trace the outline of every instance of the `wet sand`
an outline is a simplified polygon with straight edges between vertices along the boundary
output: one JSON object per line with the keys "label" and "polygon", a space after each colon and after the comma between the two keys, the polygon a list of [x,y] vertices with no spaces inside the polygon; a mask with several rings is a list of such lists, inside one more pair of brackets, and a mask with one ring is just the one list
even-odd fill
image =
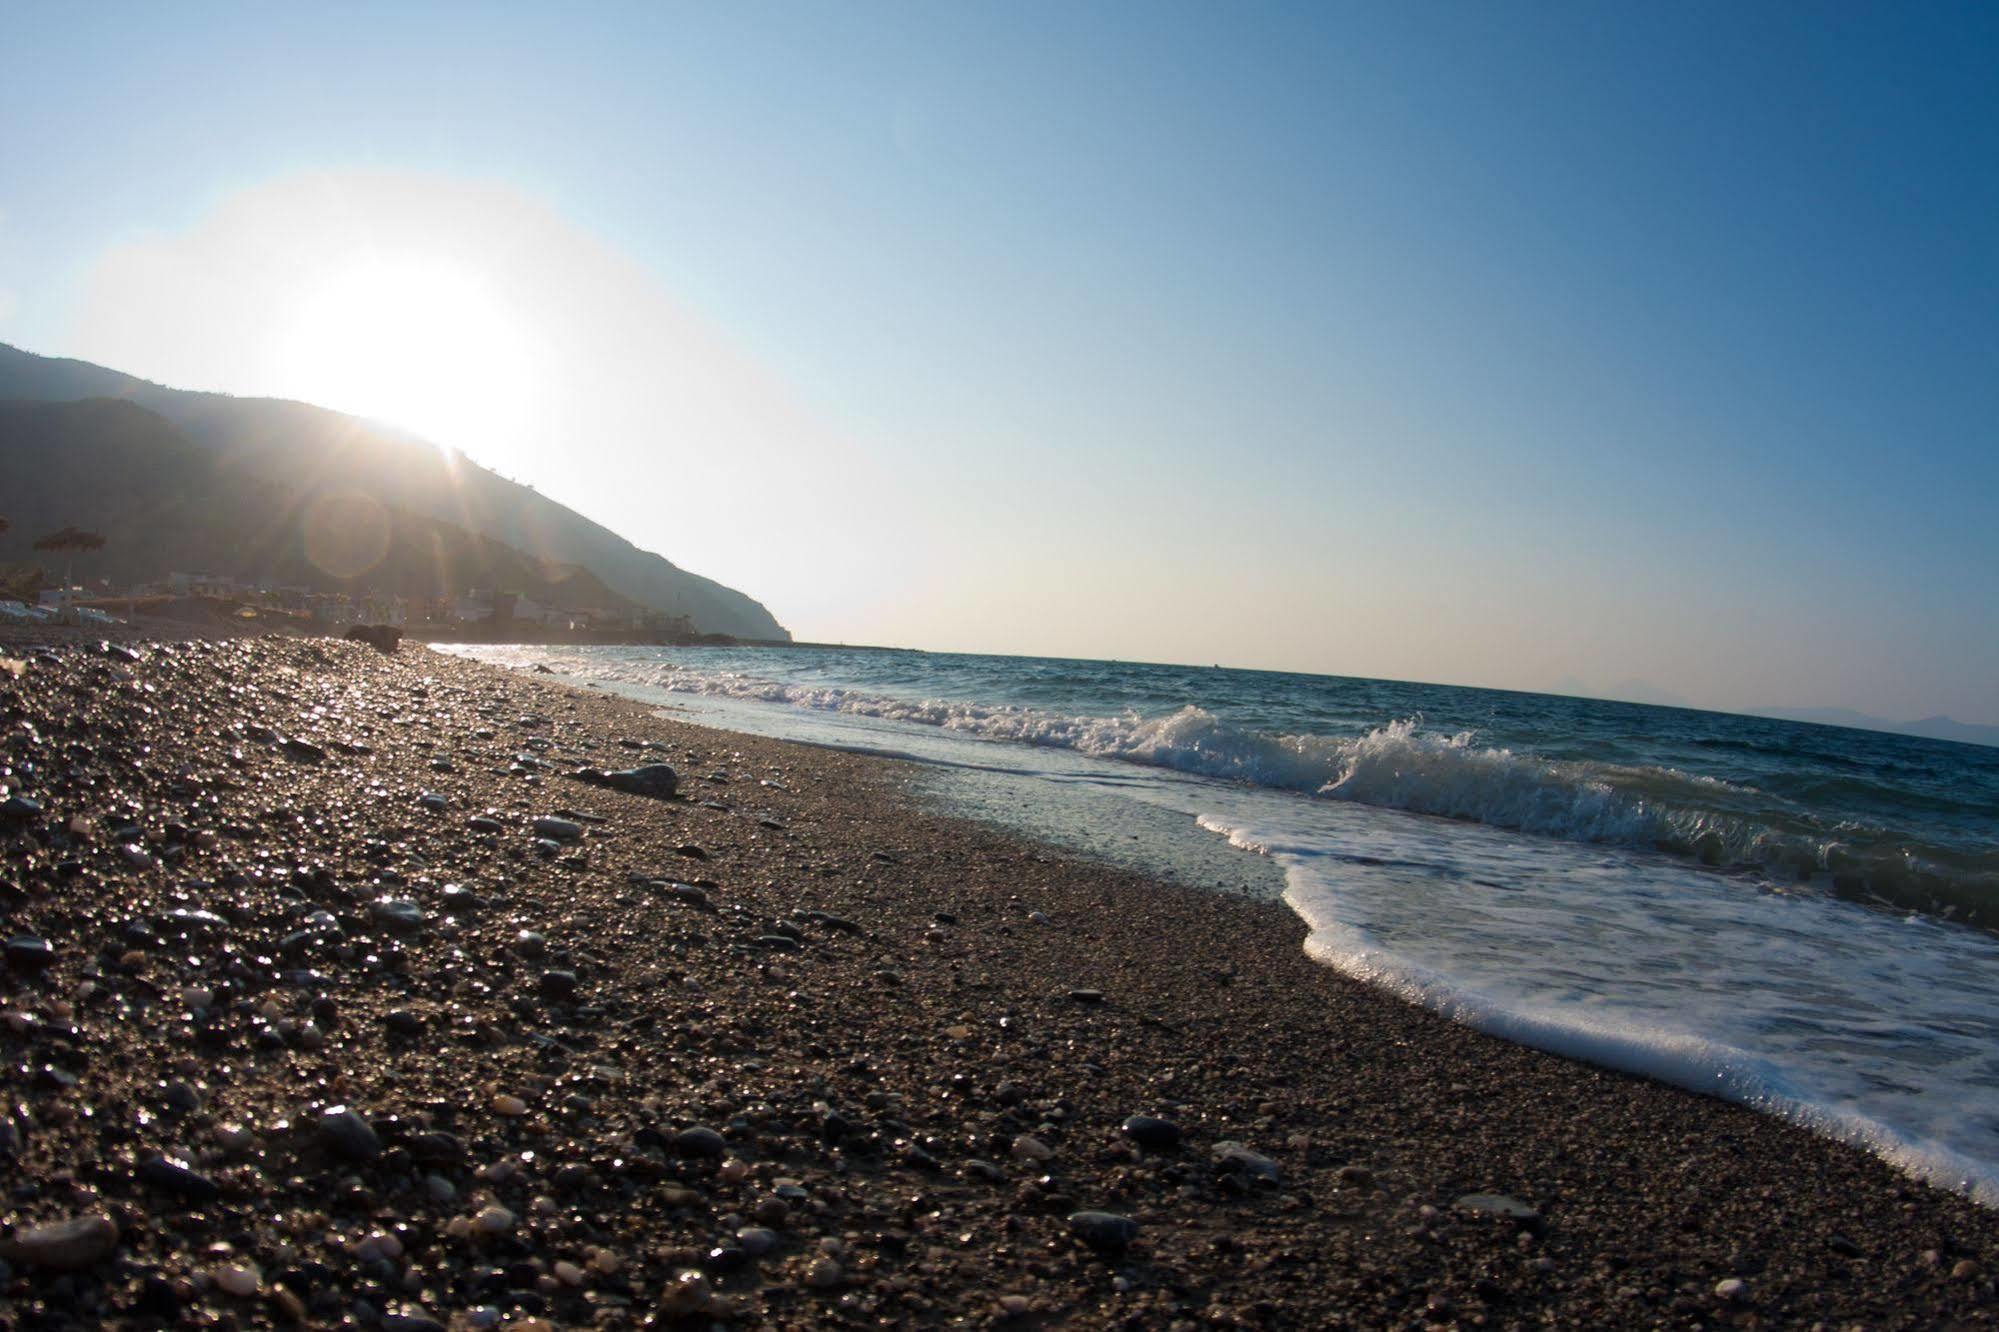
{"label": "wet sand", "polygon": [[[1302,924],[1281,905],[1151,881],[922,810],[900,764],[697,728],[544,676],[513,675],[408,646],[394,658],[335,641],[66,645],[0,682],[0,782],[34,804],[0,810],[0,904],[11,943],[0,981],[0,1155],[7,1163],[0,1326],[640,1326],[1380,1327],[1989,1326],[1998,1314],[1999,1216],[1900,1176],[1869,1156],[1720,1102],[1508,1045],[1385,998],[1306,960]],[[653,763],[679,771],[674,797],[632,795],[566,775]]]}

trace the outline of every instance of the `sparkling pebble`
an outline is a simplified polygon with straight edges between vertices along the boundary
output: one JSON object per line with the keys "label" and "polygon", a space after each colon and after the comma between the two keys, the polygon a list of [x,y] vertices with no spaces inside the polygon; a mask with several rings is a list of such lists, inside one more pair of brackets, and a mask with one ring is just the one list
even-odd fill
{"label": "sparkling pebble", "polygon": [[500,1094],[493,1097],[491,1107],[495,1113],[504,1117],[517,1117],[527,1114],[527,1104],[522,1098],[509,1094]]}
{"label": "sparkling pebble", "polygon": [[516,1223],[516,1216],[504,1207],[494,1204],[483,1208],[473,1220],[472,1224],[479,1232],[487,1234],[499,1234],[511,1230]]}
{"label": "sparkling pebble", "polygon": [[235,1263],[219,1267],[213,1274],[216,1285],[231,1295],[241,1298],[247,1298],[257,1293],[262,1284],[261,1271],[252,1263]]}
{"label": "sparkling pebble", "polygon": [[678,1273],[663,1289],[659,1298],[659,1310],[671,1317],[679,1317],[701,1312],[707,1309],[712,1299],[712,1289],[705,1275],[697,1271],[685,1270]]}

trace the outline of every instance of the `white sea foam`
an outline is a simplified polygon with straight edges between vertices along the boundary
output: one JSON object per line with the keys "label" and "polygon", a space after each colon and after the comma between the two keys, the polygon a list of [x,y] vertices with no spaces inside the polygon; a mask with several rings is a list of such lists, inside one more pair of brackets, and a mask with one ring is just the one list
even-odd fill
{"label": "white sea foam", "polygon": [[1457,834],[1427,838],[1350,824],[1337,835],[1304,822],[1263,826],[1206,814],[1200,825],[1285,865],[1288,903],[1311,927],[1306,950],[1316,960],[1457,1022],[1510,1041],[1727,1099],[1867,1150],[1914,1177],[1999,1206],[1999,998],[1972,981],[1999,964],[1999,946],[1987,936],[1921,921],[1896,922],[1842,903],[1704,892],[1665,862],[1538,859],[1530,887],[1501,888],[1525,870],[1505,843]]}

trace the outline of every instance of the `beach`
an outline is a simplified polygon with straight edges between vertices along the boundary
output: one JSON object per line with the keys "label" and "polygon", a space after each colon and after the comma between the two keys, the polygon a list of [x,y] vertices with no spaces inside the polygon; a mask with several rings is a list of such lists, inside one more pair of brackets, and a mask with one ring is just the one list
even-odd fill
{"label": "beach", "polygon": [[[1988,1326],[1999,1314],[1999,1214],[1900,1175],[1875,1158],[1738,1106],[1494,1040],[1311,962],[1302,921],[1280,903],[1149,879],[928,809],[901,763],[675,723],[640,704],[407,646],[394,656],[331,640],[251,638],[225,642],[66,644],[0,679],[6,718],[4,856],[7,1211],[0,1325],[631,1326],[1403,1327],[1420,1326]],[[629,793],[571,773],[673,767],[674,795]]]}

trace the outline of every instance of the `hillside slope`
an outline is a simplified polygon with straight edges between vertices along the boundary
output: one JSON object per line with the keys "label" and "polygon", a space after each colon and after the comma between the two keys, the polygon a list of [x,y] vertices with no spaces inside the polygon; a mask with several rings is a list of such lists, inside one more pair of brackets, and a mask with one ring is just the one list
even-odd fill
{"label": "hillside slope", "polygon": [[106,548],[73,558],[77,574],[125,581],[156,578],[171,570],[202,570],[328,591],[377,589],[423,600],[451,595],[469,586],[502,587],[566,609],[619,609],[629,604],[585,569],[543,561],[426,515],[350,498],[318,499],[195,446],[159,415],[128,401],[100,398],[73,402],[0,401],[0,492],[13,527],[0,536],[0,561],[71,562],[68,555],[36,555],[31,544],[41,532],[71,524],[105,534]]}
{"label": "hillside slope", "polygon": [[389,508],[424,515],[502,544],[537,559],[587,568],[610,588],[635,603],[689,618],[699,629],[747,638],[788,641],[789,635],[760,603],[733,589],[684,570],[554,501],[461,457],[448,457],[430,445],[349,416],[305,403],[171,389],[87,362],[44,357],[0,343],[0,399],[64,401],[95,397],[120,398],[157,413],[189,440],[227,462],[289,486],[301,499],[342,491],[361,491]]}

